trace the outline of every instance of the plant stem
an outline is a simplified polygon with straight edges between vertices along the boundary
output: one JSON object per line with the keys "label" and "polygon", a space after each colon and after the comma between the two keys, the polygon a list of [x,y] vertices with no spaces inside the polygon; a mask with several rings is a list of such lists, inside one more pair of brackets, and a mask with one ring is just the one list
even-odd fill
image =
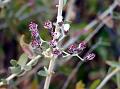
{"label": "plant stem", "polygon": [[[5,79],[9,85],[9,81],[13,79],[14,78],[20,74],[12,74],[7,78]],[[37,56],[33,59],[30,59],[32,60],[25,65],[31,65],[32,64],[42,56],[39,55]],[[0,82],[0,86],[4,85],[4,83],[2,82]]]}
{"label": "plant stem", "polygon": [[62,17],[63,3],[63,0],[59,0],[59,5],[56,6],[58,6],[57,19],[57,23],[56,21],[57,24],[55,28],[55,32],[59,32],[58,28],[59,29],[58,23],[62,21],[63,18]]}
{"label": "plant stem", "polygon": [[[116,75],[117,87],[119,89],[120,89],[120,73],[119,71]],[[120,58],[118,59],[119,61],[120,64]]]}
{"label": "plant stem", "polygon": [[63,4],[63,0],[59,0],[58,11],[57,19],[57,23],[59,22],[59,18],[58,20],[59,16],[62,16]]}
{"label": "plant stem", "polygon": [[[52,78],[52,74],[54,67],[56,58],[57,57],[53,56],[53,59],[50,60],[50,62],[48,70],[49,74],[46,78],[44,86],[44,89],[48,89],[50,84],[51,76]],[[56,24],[57,24],[55,28],[55,32],[59,32],[59,28],[58,23],[62,21],[62,16],[63,4],[63,0],[59,0],[59,5],[56,6],[58,6],[57,19]]]}
{"label": "plant stem", "polygon": [[45,82],[44,89],[48,89],[50,84],[51,76],[52,78],[52,73],[54,68],[55,62],[55,58],[53,59],[51,59],[48,70],[49,74],[46,78]]}
{"label": "plant stem", "polygon": [[106,76],[100,84],[96,89],[102,89],[102,88],[108,81],[108,80],[112,79],[110,78],[113,77],[115,74],[116,76],[116,72],[117,74],[120,70],[120,68],[115,68],[117,69],[114,69],[111,73]]}

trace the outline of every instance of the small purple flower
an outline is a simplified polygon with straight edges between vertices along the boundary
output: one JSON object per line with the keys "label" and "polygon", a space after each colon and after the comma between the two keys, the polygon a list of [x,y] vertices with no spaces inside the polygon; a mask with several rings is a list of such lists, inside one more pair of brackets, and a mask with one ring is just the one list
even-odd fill
{"label": "small purple flower", "polygon": [[53,47],[53,48],[56,47],[57,43],[57,41],[53,39],[53,41],[52,39],[49,43],[49,45]]}
{"label": "small purple flower", "polygon": [[33,39],[31,44],[33,48],[37,48],[41,46],[41,41],[37,40],[38,39]]}
{"label": "small purple flower", "polygon": [[29,25],[29,30],[32,31],[38,31],[37,27],[39,26],[35,23],[33,22],[32,21]]}
{"label": "small purple flower", "polygon": [[56,49],[53,49],[53,54],[57,56],[62,56],[62,52],[58,49],[54,48]]}
{"label": "small purple flower", "polygon": [[72,54],[74,53],[78,53],[78,50],[76,45],[74,44],[70,46],[69,45],[68,52]]}
{"label": "small purple flower", "polygon": [[47,29],[52,29],[52,22],[48,20],[48,22],[47,20],[44,24],[44,28]]}
{"label": "small purple flower", "polygon": [[95,58],[95,54],[93,53],[88,53],[84,58],[84,60],[93,60]]}
{"label": "small purple flower", "polygon": [[79,43],[78,49],[81,50],[85,49],[86,47],[86,46],[85,42],[80,42],[82,43]]}
{"label": "small purple flower", "polygon": [[39,36],[39,35],[38,31],[31,31],[31,35],[35,38]]}
{"label": "small purple flower", "polygon": [[32,34],[33,38],[35,38],[39,37],[39,33],[37,27],[38,25],[35,23],[31,22],[29,25],[29,29],[31,32],[31,36]]}

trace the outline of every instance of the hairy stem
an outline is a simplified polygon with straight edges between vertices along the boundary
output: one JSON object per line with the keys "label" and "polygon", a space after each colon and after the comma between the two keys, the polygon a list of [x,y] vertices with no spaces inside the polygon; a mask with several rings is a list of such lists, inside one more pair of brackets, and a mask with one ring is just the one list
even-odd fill
{"label": "hairy stem", "polygon": [[[54,68],[56,57],[52,56],[54,57],[50,60],[50,62],[48,70],[49,74],[46,78],[44,86],[44,89],[48,89],[50,84],[51,76],[52,78],[52,73]],[[61,22],[62,22],[62,16],[63,4],[63,0],[59,0],[59,5],[57,5],[58,7],[57,20],[56,24],[57,24],[55,28],[55,32],[59,32],[59,28],[58,23]]]}

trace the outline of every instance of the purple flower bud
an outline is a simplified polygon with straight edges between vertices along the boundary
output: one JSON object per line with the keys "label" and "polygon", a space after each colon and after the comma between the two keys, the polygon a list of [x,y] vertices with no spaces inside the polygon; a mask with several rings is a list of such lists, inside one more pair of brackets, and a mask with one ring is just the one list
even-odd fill
{"label": "purple flower bud", "polygon": [[38,31],[31,31],[31,35],[35,38],[39,36],[39,35]]}
{"label": "purple flower bud", "polygon": [[52,39],[49,43],[49,45],[53,47],[53,48],[56,47],[57,43],[57,41],[53,39],[53,41]]}
{"label": "purple flower bud", "polygon": [[33,22],[32,21],[29,25],[29,30],[32,31],[38,31],[37,27],[39,26],[35,23]]}
{"label": "purple flower bud", "polygon": [[86,46],[85,42],[80,42],[82,43],[79,43],[78,49],[81,50],[85,49],[86,47]]}
{"label": "purple flower bud", "polygon": [[48,22],[47,20],[44,24],[44,28],[47,29],[52,29],[52,22],[48,20]]}
{"label": "purple flower bud", "polygon": [[54,48],[56,49],[53,49],[53,54],[56,56],[62,56],[62,52],[58,49]]}
{"label": "purple flower bud", "polygon": [[78,50],[76,45],[74,44],[72,45],[68,48],[68,52],[71,54],[72,54],[75,53],[73,54],[78,53]]}
{"label": "purple flower bud", "polygon": [[95,54],[93,53],[88,53],[84,58],[84,60],[93,60],[95,58]]}
{"label": "purple flower bud", "polygon": [[37,48],[41,46],[41,42],[39,40],[35,39],[33,39],[31,44],[33,48]]}
{"label": "purple flower bud", "polygon": [[38,25],[35,23],[31,22],[29,25],[29,28],[31,32],[31,34],[33,37],[34,38],[38,38],[39,37],[39,33],[37,27]]}

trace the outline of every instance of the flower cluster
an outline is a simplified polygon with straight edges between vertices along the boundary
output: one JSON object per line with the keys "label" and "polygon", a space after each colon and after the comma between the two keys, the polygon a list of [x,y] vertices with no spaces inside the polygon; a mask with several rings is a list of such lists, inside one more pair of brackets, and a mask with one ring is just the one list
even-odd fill
{"label": "flower cluster", "polygon": [[48,20],[48,22],[47,20],[44,24],[44,28],[47,29],[48,29],[48,31],[50,34],[51,36],[53,33],[53,27],[52,22]]}
{"label": "flower cluster", "polygon": [[77,54],[81,52],[81,50],[82,52],[84,48],[85,50],[86,46],[85,42],[81,42],[81,44],[80,42],[78,48],[77,45],[73,44],[68,47],[68,53],[73,54]]}
{"label": "flower cluster", "polygon": [[47,20],[44,24],[44,28],[47,29],[51,30],[53,28],[52,23],[52,22],[48,20],[48,22]]}
{"label": "flower cluster", "polygon": [[[56,32],[56,29],[54,32],[53,29],[53,24],[52,22],[48,20],[48,22],[47,20],[44,24],[44,27],[46,30],[47,28],[50,33],[52,37],[52,40],[48,41],[50,42],[45,42],[52,48],[49,48],[50,51],[49,52],[51,52],[52,53],[48,53],[48,52],[49,51],[46,51],[42,53],[44,54],[51,54],[58,57],[63,55],[64,52],[60,50],[62,49],[58,47],[58,43],[60,38],[61,40],[62,36],[66,35],[66,34],[69,30],[70,29],[70,25],[69,24],[65,24],[62,22],[61,22],[54,24],[56,26],[57,24],[58,28]],[[41,47],[41,49],[43,45],[44,46],[43,44],[42,46],[42,41],[43,41],[40,37],[37,27],[39,26],[35,23],[31,22],[29,25],[29,29],[31,32],[32,37],[33,39],[31,43],[32,47],[35,48]],[[79,53],[80,54],[86,47],[86,43],[84,42],[79,43],[78,45],[74,44],[70,45],[68,48],[66,53],[70,55],[73,54],[77,55],[77,57]],[[82,59],[87,60],[92,60],[95,56],[95,54],[93,53],[89,54],[91,53],[88,54]]]}
{"label": "flower cluster", "polygon": [[[58,40],[61,37],[62,32],[65,32],[65,33],[69,31],[70,25],[69,24],[65,24],[63,22],[60,22],[58,24],[56,23],[56,24],[54,24],[56,26],[57,25],[59,26],[60,29],[59,30],[61,30],[61,31],[58,31],[56,32],[56,31],[53,31],[53,25],[52,22],[48,20],[48,21],[47,21],[44,23],[44,28],[49,30],[48,31],[51,35],[52,36],[52,40],[49,42],[49,44],[53,48],[53,54],[59,56],[63,53],[59,50],[59,48],[57,47],[57,44],[58,44]],[[63,30],[63,31],[62,30]],[[63,34],[64,34],[64,33]]]}
{"label": "flower cluster", "polygon": [[38,25],[36,23],[32,22],[29,24],[29,31],[31,31],[32,39],[33,37],[31,44],[33,48],[37,48],[40,47],[41,43],[41,39],[39,35],[38,28],[37,29]]}
{"label": "flower cluster", "polygon": [[93,60],[95,58],[95,54],[93,53],[88,53],[84,58],[84,60]]}
{"label": "flower cluster", "polygon": [[[77,45],[73,44],[70,46],[69,46],[67,51],[69,52],[67,53],[74,54],[78,54],[83,51],[86,47],[86,46],[85,42],[81,42],[81,44],[80,42],[77,48]],[[87,53],[83,59],[85,61],[86,60],[90,60],[94,59],[95,55],[94,53],[88,53],[88,55]]]}
{"label": "flower cluster", "polygon": [[58,49],[56,48],[54,49],[53,50],[53,55],[58,56],[62,56],[62,52]]}
{"label": "flower cluster", "polygon": [[57,46],[57,41],[53,39],[53,41],[52,39],[49,43],[49,45],[54,48]]}

